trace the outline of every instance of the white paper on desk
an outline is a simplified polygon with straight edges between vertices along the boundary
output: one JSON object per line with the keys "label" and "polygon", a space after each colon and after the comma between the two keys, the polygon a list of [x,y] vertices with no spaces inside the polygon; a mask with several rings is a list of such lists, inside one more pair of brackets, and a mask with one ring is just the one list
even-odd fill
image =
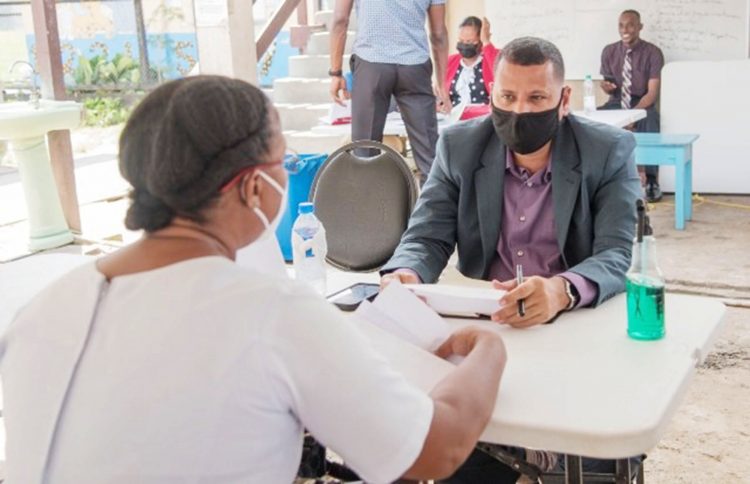
{"label": "white paper on desk", "polygon": [[451,332],[447,323],[414,294],[398,282],[390,283],[379,295],[373,304],[363,300],[354,314],[383,329],[428,351],[433,352],[447,339]]}
{"label": "white paper on desk", "polygon": [[501,309],[499,301],[507,291],[491,288],[483,288],[441,284],[407,284],[403,286],[423,299],[437,313],[445,315],[479,315],[488,316]]}

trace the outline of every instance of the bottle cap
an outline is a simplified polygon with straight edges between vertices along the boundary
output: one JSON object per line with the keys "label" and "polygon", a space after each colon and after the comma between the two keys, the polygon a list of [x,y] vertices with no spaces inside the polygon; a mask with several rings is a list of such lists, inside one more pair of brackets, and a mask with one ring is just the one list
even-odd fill
{"label": "bottle cap", "polygon": [[314,213],[314,204],[311,202],[304,202],[299,204],[298,209],[298,213],[301,214],[307,214]]}

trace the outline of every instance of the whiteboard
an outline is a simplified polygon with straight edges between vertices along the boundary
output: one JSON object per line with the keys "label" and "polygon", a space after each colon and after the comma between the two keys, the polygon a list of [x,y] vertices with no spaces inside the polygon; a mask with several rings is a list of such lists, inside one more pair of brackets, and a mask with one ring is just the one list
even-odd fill
{"label": "whiteboard", "polygon": [[485,12],[492,25],[493,42],[499,47],[518,36],[537,36],[552,41],[561,50],[566,66],[566,79],[582,79],[588,74],[599,75],[601,52],[605,45],[618,41],[618,16],[624,9],[639,10],[644,27],[640,37],[659,46],[664,53],[667,62],[678,60],[723,60],[746,59],[750,50],[748,35],[750,17],[747,0],[485,0]]}

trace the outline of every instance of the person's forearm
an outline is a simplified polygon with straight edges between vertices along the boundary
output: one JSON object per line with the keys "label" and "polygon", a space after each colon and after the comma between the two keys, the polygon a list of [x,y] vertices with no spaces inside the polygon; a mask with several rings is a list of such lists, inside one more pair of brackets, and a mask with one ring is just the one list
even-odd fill
{"label": "person's forearm", "polygon": [[502,341],[493,339],[481,341],[456,369],[440,381],[430,393],[434,403],[434,410],[432,423],[420,456],[404,477],[412,479],[436,478],[436,472],[444,478],[452,474],[465,460],[471,452],[490,419],[496,402],[501,376],[505,366],[505,357],[498,358],[499,351],[496,345],[503,345]]}
{"label": "person's forearm", "polygon": [[445,79],[447,66],[448,52],[448,35],[447,30],[444,26],[442,29],[438,29],[431,34],[431,44],[436,81],[437,87],[442,90],[445,88]]}
{"label": "person's forearm", "polygon": [[652,106],[655,102],[657,97],[656,93],[649,91],[644,95],[633,109],[646,109]]}
{"label": "person's forearm", "polygon": [[480,436],[491,416],[499,389],[500,379],[505,366],[505,358],[496,358],[498,352],[496,346],[504,344],[496,339],[487,339],[478,343],[476,348],[457,366],[456,370],[452,372],[437,384],[430,394],[434,400],[450,407],[457,416],[456,422],[460,432],[466,434],[466,439],[471,441],[471,447]]}
{"label": "person's forearm", "polygon": [[333,23],[330,34],[330,54],[331,70],[335,71],[339,70],[343,70],[343,56],[345,49],[348,25],[348,19],[336,19]]}

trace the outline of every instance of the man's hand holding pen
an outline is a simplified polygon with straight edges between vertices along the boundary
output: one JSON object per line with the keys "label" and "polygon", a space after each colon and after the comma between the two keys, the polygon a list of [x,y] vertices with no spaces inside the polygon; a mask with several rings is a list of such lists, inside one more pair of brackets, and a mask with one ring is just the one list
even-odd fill
{"label": "man's hand holding pen", "polygon": [[[502,309],[492,315],[491,320],[503,324],[507,324],[517,328],[524,328],[548,322],[569,306],[570,300],[566,291],[565,280],[559,276],[548,278],[533,276],[525,279],[523,283],[518,284],[517,280],[513,280],[502,282],[496,280],[492,282],[494,288],[508,291],[500,301]],[[523,300],[524,315],[519,314],[519,300]]]}

